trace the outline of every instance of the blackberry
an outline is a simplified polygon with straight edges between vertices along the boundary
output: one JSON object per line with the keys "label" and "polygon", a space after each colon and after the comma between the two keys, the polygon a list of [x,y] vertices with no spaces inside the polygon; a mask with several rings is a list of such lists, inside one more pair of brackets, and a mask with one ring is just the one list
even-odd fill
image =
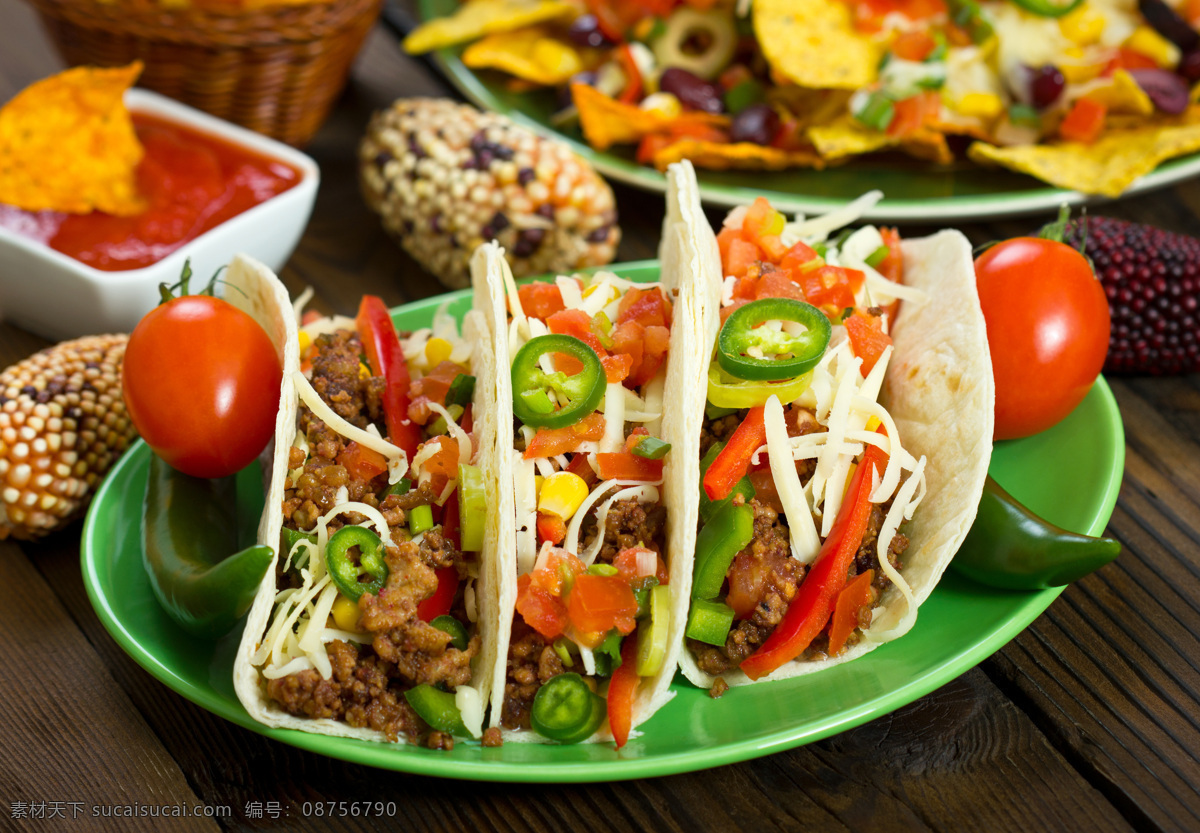
{"label": "blackberry", "polygon": [[1109,300],[1112,327],[1105,371],[1111,373],[1142,373],[1158,375],[1199,372],[1200,364],[1200,239],[1114,218],[1092,217],[1069,222],[1063,241],[1078,248],[1086,221],[1086,251]]}

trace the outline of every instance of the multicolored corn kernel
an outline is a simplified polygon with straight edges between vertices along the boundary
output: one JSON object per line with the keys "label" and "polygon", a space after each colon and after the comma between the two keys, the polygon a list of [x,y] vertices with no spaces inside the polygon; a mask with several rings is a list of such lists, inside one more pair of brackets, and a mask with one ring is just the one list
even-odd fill
{"label": "multicolored corn kernel", "polygon": [[34,539],[60,528],[83,511],[100,479],[137,435],[126,411],[121,391],[121,370],[127,335],[101,335],[65,342],[40,352],[0,373],[0,538]]}
{"label": "multicolored corn kernel", "polygon": [[495,239],[504,247],[515,276],[571,272],[584,267],[611,263],[620,238],[615,201],[610,187],[591,166],[562,143],[540,137],[503,116],[442,99],[402,99],[374,116],[360,147],[360,180],[366,201],[410,255],[452,289],[469,285],[468,258],[477,245]]}

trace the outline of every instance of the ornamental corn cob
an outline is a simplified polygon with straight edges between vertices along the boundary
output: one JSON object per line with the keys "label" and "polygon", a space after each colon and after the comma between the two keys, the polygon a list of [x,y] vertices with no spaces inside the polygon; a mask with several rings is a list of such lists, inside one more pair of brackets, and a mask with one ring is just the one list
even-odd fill
{"label": "ornamental corn cob", "polygon": [[402,99],[373,117],[360,148],[361,185],[368,205],[382,216],[384,227],[400,241],[408,253],[451,288],[467,287],[469,256],[479,244],[495,239],[504,247],[515,276],[572,272],[580,268],[612,262],[620,236],[613,193],[607,183],[583,160],[562,143],[545,139],[501,116],[441,99]]}
{"label": "ornamental corn cob", "polygon": [[121,366],[127,340],[125,335],[88,336],[48,348],[0,373],[0,538],[34,539],[55,530],[77,515],[86,505],[96,484],[137,434],[127,414],[121,392]]}

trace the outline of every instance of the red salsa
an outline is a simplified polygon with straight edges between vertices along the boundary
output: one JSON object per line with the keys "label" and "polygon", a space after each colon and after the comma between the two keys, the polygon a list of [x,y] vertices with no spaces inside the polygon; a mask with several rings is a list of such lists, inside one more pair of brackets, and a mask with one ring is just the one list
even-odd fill
{"label": "red salsa", "polygon": [[98,270],[111,271],[138,269],[161,260],[187,242],[243,212],[297,185],[302,175],[293,166],[173,122],[140,113],[131,115],[145,154],[137,170],[139,188],[149,207],[143,213],[127,218],[96,212],[80,216],[51,211],[29,212],[0,204],[0,226],[37,240]]}

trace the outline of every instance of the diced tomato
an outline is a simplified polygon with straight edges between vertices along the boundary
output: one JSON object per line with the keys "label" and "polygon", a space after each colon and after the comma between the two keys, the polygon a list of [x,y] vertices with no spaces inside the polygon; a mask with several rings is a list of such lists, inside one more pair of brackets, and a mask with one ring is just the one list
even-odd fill
{"label": "diced tomato", "polygon": [[558,545],[564,540],[566,533],[566,525],[564,520],[555,515],[548,513],[538,512],[536,523],[537,533],[539,542],[549,541],[552,545]]}
{"label": "diced tomato", "polygon": [[742,230],[748,239],[755,241],[766,235],[778,235],[782,231],[785,220],[782,214],[774,209],[765,197],[758,196],[755,200],[747,209],[743,219]]}
{"label": "diced tomato", "polygon": [[[665,575],[665,565],[658,551],[645,546],[636,546],[627,548],[619,552],[612,562],[614,567],[618,570],[618,575],[623,581],[632,582],[639,578],[638,564],[640,553],[652,553],[655,557],[655,576]],[[666,583],[665,580],[660,579],[660,583]]]}
{"label": "diced tomato", "polygon": [[636,446],[640,442],[642,438],[651,436],[647,428],[639,425],[631,430],[629,434],[626,438],[624,451],[631,453]]}
{"label": "diced tomato", "polygon": [[615,452],[613,453],[598,453],[596,457],[600,478],[604,480],[614,479],[655,481],[661,479],[664,461],[647,459],[627,452]]}
{"label": "diced tomato", "polygon": [[750,69],[745,65],[740,63],[735,63],[723,70],[718,77],[717,83],[723,90],[727,91],[731,90],[739,84],[745,81],[753,80],[754,76]]}
{"label": "diced tomato", "polygon": [[1104,104],[1085,97],[1077,100],[1059,126],[1059,134],[1063,139],[1089,144],[1095,141],[1103,129],[1107,112],[1107,108]]}
{"label": "diced tomato", "polygon": [[675,142],[677,138],[665,133],[650,133],[643,136],[640,141],[636,153],[636,161],[642,165],[652,165],[656,156],[662,151]]}
{"label": "diced tomato", "polygon": [[644,81],[639,67],[628,43],[620,43],[613,53],[622,70],[625,75],[626,83],[618,98],[620,102],[628,104],[635,104],[641,99],[644,88]]}
{"label": "diced tomato", "polygon": [[559,598],[533,583],[531,573],[518,578],[518,596],[515,608],[527,624],[548,640],[554,640],[563,633],[569,620],[567,608]]}
{"label": "diced tomato", "polygon": [[632,726],[633,703],[639,680],[636,671],[637,639],[627,639],[623,641],[621,653],[622,663],[612,674],[606,700],[609,726],[613,736],[615,745],[619,749],[626,745]]}
{"label": "diced tomato", "polygon": [[427,443],[439,443],[439,450],[426,460],[423,466],[424,470],[435,476],[443,475],[449,479],[457,476],[457,469],[459,461],[459,444],[448,436],[440,436],[428,440]]}
{"label": "diced tomato", "polygon": [[672,306],[658,286],[648,290],[631,289],[626,292],[619,303],[616,321],[618,325],[630,321],[635,321],[645,327],[656,326],[669,327],[672,319]]}
{"label": "diced tomato", "polygon": [[653,378],[665,361],[669,346],[670,336],[669,331],[666,327],[656,326],[650,326],[645,328],[643,339],[644,352],[641,364],[633,369],[625,383],[632,388],[638,387],[648,382]]}
{"label": "diced tomato", "polygon": [[765,270],[757,287],[756,299],[773,298],[789,298],[799,300],[805,300],[805,294],[799,285],[789,277],[789,273],[777,269]]}
{"label": "diced tomato", "polygon": [[518,287],[518,295],[521,306],[526,315],[540,319],[544,321],[551,315],[564,309],[564,304],[559,287],[555,284],[542,281],[535,281]]}
{"label": "diced tomato", "polygon": [[872,592],[870,587],[875,572],[869,569],[854,578],[837,596],[829,628],[828,652],[831,657],[841,653],[848,638],[858,626],[858,616],[860,608],[870,605]]}
{"label": "diced tomato", "polygon": [[640,375],[640,370],[645,352],[644,338],[645,334],[645,328],[635,321],[629,321],[614,328],[610,336],[613,345],[612,350],[614,355],[624,354],[630,356],[631,360],[630,376],[625,380],[626,385],[634,384],[632,380]]}
{"label": "diced tomato", "polygon": [[1118,54],[1110,60],[1101,73],[1101,77],[1110,77],[1116,69],[1134,70],[1145,69],[1159,69],[1158,63],[1151,57],[1143,53],[1122,45],[1118,50]]}
{"label": "diced tomato", "polygon": [[629,376],[633,365],[632,357],[627,354],[619,354],[614,356],[606,356],[602,358],[601,362],[605,372],[606,378],[609,383],[620,383]]}
{"label": "diced tomato", "polygon": [[615,627],[623,634],[629,634],[635,627],[634,618],[637,612],[637,603],[630,585],[616,576],[595,575],[585,572],[576,576],[567,601],[568,616],[571,624],[575,629],[585,632],[606,632]]}
{"label": "diced tomato", "polygon": [[815,306],[837,311],[853,306],[855,302],[854,295],[865,279],[862,271],[827,265],[802,272],[799,277],[807,301]]}
{"label": "diced tomato", "polygon": [[306,310],[301,317],[301,326],[306,326],[320,320],[324,317],[321,313],[315,310]]}
{"label": "diced tomato", "polygon": [[717,235],[717,240],[722,264],[728,263],[730,246],[733,240],[745,240],[740,228],[723,227]]}
{"label": "diced tomato", "polygon": [[417,604],[417,615],[423,622],[428,622],[439,616],[448,614],[452,606],[458,585],[458,573],[456,568],[452,567],[440,568],[435,571],[438,583],[435,593]]}
{"label": "diced tomato", "polygon": [[787,116],[781,118],[780,123],[769,145],[778,149],[793,151],[809,148],[805,130],[805,124],[795,117]]}
{"label": "diced tomato", "polygon": [[723,269],[724,275],[731,275],[735,277],[741,277],[747,274],[756,262],[762,258],[762,254],[757,245],[741,237],[730,238],[727,254],[723,262]]}
{"label": "diced tomato", "polygon": [[603,436],[606,424],[603,413],[595,412],[574,425],[554,429],[542,428],[538,430],[524,453],[524,459],[533,459],[541,457],[549,457],[574,451],[583,441],[599,441]]}
{"label": "diced tomato", "polygon": [[363,481],[370,481],[375,477],[387,471],[387,463],[384,455],[352,440],[337,457],[337,463],[345,468],[353,479]]}
{"label": "diced tomato", "polygon": [[935,40],[929,32],[917,29],[904,32],[897,36],[890,46],[891,53],[897,57],[908,61],[921,62],[936,48],[937,44]]}
{"label": "diced tomato", "polygon": [[898,230],[894,228],[882,227],[880,231],[883,242],[888,248],[888,253],[875,269],[886,278],[896,283],[903,283],[903,256],[900,236]]}
{"label": "diced tomato", "polygon": [[779,264],[781,268],[796,274],[820,263],[820,257],[814,249],[802,242],[797,242],[783,255]]}
{"label": "diced tomato", "polygon": [[424,376],[412,382],[409,387],[408,419],[420,425],[426,425],[433,415],[428,403],[444,404],[447,393],[454,379],[465,371],[461,366],[451,361],[443,361]]}
{"label": "diced tomato", "polygon": [[1200,20],[1200,0],[1187,0],[1179,10],[1184,17],[1195,26]]}
{"label": "diced tomato", "polygon": [[882,331],[882,318],[855,310],[844,322],[854,355],[862,360],[861,371],[864,377],[870,372],[886,348],[892,344],[891,336]]}
{"label": "diced tomato", "polygon": [[895,103],[893,120],[888,124],[886,132],[892,136],[908,136],[920,130],[929,119],[936,117],[940,110],[941,102],[940,94],[936,91],[926,91]]}
{"label": "diced tomato", "polygon": [[547,556],[543,567],[531,573],[533,585],[556,597],[565,596],[573,585],[575,576],[586,571],[586,567],[577,557],[562,549],[554,549]]}
{"label": "diced tomato", "polygon": [[862,31],[874,32],[881,30],[884,19],[891,13],[898,13],[914,21],[919,21],[947,13],[947,6],[944,0],[859,0],[853,7],[856,27]]}
{"label": "diced tomato", "polygon": [[590,487],[594,485],[598,482],[598,476],[588,460],[587,455],[579,454],[575,454],[570,460],[565,470],[577,475]]}
{"label": "diced tomato", "polygon": [[737,309],[751,302],[749,299],[737,299],[730,304],[721,307],[719,312],[721,324],[724,324],[725,320]]}
{"label": "diced tomato", "polygon": [[546,322],[551,332],[557,334],[565,334],[573,336],[588,344],[600,356],[608,355],[592,327],[592,320],[583,310],[573,309],[557,312],[551,315]]}
{"label": "diced tomato", "polygon": [[[784,508],[775,484],[774,478],[769,467],[750,471],[747,476],[755,490],[755,498],[765,505],[769,506],[777,512],[783,513]],[[768,456],[764,454],[764,458]]]}

